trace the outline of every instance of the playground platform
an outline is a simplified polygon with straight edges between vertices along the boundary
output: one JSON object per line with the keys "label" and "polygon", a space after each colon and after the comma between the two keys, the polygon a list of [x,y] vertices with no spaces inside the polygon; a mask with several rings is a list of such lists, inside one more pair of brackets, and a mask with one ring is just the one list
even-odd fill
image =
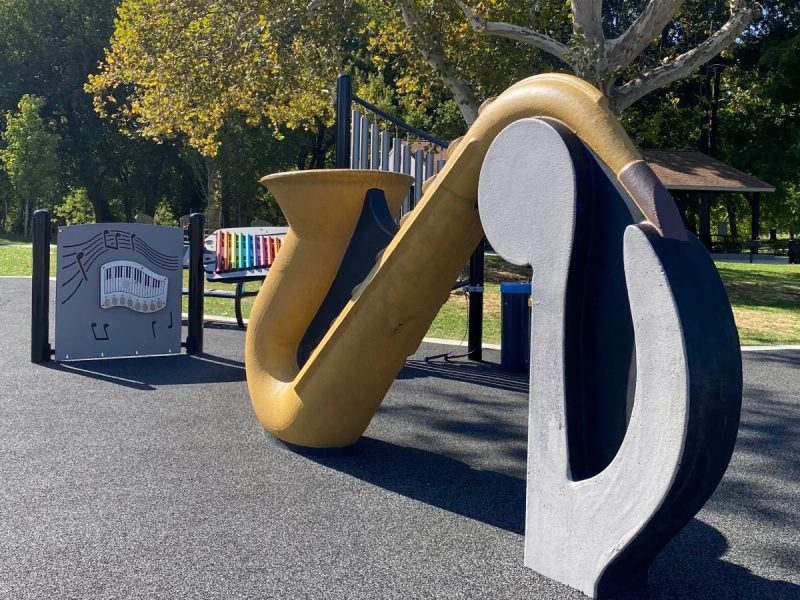
{"label": "playground platform", "polygon": [[[30,279],[1,279],[0,290],[0,598],[129,598],[431,599],[484,598],[577,599],[585,596],[523,567],[527,377],[505,374],[494,365],[426,363],[423,356],[453,349],[424,344],[404,369],[359,445],[348,455],[303,457],[269,441],[252,414],[243,377],[243,333],[235,327],[206,328],[205,355],[40,365],[28,363]],[[800,350],[744,353],[745,393],[740,437],[728,473],[706,507],[658,558],[650,577],[649,599],[798,599],[800,591]]]}

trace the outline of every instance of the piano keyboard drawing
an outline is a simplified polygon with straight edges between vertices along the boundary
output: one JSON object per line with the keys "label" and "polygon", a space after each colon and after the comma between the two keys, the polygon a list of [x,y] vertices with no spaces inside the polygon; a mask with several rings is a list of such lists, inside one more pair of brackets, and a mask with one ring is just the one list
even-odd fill
{"label": "piano keyboard drawing", "polygon": [[107,229],[99,232],[83,241],[63,246],[64,265],[60,265],[60,279],[65,279],[60,285],[67,292],[61,302],[63,304],[69,301],[89,278],[89,274],[94,263],[103,255],[111,251],[129,251],[140,255],[157,267],[166,270],[173,270],[179,268],[181,259],[160,252],[135,234],[128,231],[116,229]]}
{"label": "piano keyboard drawing", "polygon": [[168,285],[168,278],[154,273],[142,265],[132,261],[120,260],[107,263],[101,266],[100,304],[102,308],[124,307],[137,312],[150,313],[162,310],[166,306]]}

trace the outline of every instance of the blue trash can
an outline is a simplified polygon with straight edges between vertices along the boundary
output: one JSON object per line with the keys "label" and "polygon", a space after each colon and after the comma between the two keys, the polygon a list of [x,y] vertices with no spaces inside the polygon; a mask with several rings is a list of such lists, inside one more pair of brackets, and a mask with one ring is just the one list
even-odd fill
{"label": "blue trash can", "polygon": [[519,372],[527,371],[529,367],[531,320],[531,309],[530,305],[531,283],[501,283],[500,287],[501,297],[501,368],[508,371]]}

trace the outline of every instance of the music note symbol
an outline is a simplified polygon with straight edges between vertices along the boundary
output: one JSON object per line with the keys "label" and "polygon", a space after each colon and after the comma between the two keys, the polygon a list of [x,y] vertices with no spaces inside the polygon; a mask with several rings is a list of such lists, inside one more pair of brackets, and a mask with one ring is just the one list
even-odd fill
{"label": "music note symbol", "polygon": [[151,323],[153,338],[156,338],[156,332],[155,330],[157,321],[155,320],[154,319]]}
{"label": "music note symbol", "polygon": [[97,341],[108,341],[109,339],[108,330],[109,324],[104,322],[103,327],[103,332],[105,337],[98,337],[96,330],[97,323],[91,323],[91,327],[94,338]]}
{"label": "music note symbol", "polygon": [[76,254],[76,262],[83,277],[84,281],[88,281],[87,273],[82,262],[83,256],[84,258],[84,253],[81,251]]}
{"label": "music note symbol", "polygon": [[171,310],[169,314],[170,316],[170,324],[168,325],[168,329],[174,328],[173,327],[173,315]]}

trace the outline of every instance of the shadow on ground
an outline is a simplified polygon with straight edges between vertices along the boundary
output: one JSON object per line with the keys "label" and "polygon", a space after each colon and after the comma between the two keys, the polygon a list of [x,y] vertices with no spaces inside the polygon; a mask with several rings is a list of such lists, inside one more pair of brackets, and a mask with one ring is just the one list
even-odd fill
{"label": "shadow on ground", "polygon": [[[800,600],[800,585],[762,577],[735,562],[743,538],[729,542],[717,526],[728,532],[728,524],[752,531],[752,547],[761,553],[761,562],[773,562],[791,573],[799,564],[791,542],[798,520],[800,458],[795,435],[800,426],[795,402],[778,395],[773,390],[752,383],[746,387],[741,426],[734,460],[727,476],[705,508],[659,555],[650,573],[647,593],[625,597],[632,599],[753,599]],[[365,437],[346,455],[308,456],[311,460],[397,494],[522,536],[524,532],[525,504],[525,479],[496,471],[476,469],[460,459],[470,460],[446,443],[455,436],[492,444],[490,452],[502,452],[507,444],[524,447],[525,428],[512,428],[507,418],[514,407],[494,405],[472,406],[469,396],[458,392],[451,397],[440,389],[438,406],[420,404],[382,407],[384,416],[411,425],[408,439],[417,444],[417,438],[445,440],[436,452]],[[522,393],[527,392],[527,375],[503,373],[493,364],[430,362],[411,359],[397,379],[409,381],[429,377]],[[800,366],[800,353],[766,352],[747,356],[748,370],[780,365]],[[482,408],[491,413],[472,421],[473,412]],[[524,454],[508,456],[524,468]],[[787,540],[773,534],[777,531],[789,533]],[[456,448],[471,447],[461,439]]]}
{"label": "shadow on ground", "polygon": [[242,362],[208,354],[192,355],[181,354],[173,357],[145,357],[64,362],[49,362],[41,365],[52,370],[70,373],[142,391],[152,391],[161,386],[203,384],[227,382],[245,381],[245,370]]}
{"label": "shadow on ground", "polygon": [[364,436],[350,453],[336,455],[308,456],[311,460],[345,473],[369,483],[424,503],[522,535],[524,529],[525,480],[490,471],[477,470],[464,463],[445,456],[414,448],[401,446]]}
{"label": "shadow on ground", "polygon": [[647,594],[630,597],[658,600],[690,598],[700,600],[743,599],[800,600],[800,586],[787,582],[767,579],[757,576],[745,568],[721,558],[728,549],[728,541],[718,530],[697,519],[693,519],[658,556],[650,573]]}
{"label": "shadow on ground", "polygon": [[529,388],[527,372],[517,373],[502,371],[497,364],[486,362],[469,362],[465,361],[451,362],[440,360],[433,361],[417,360],[408,360],[405,367],[396,378],[401,380],[425,377],[435,377],[448,380],[474,384],[509,391],[527,393]]}
{"label": "shadow on ground", "polygon": [[[414,448],[405,447],[370,438],[362,438],[351,451],[339,455],[307,456],[313,461],[401,495],[520,535],[524,535],[525,499],[525,480],[490,471],[477,470],[462,462],[437,454]],[[728,541],[716,528],[694,518],[660,554],[652,568],[646,593],[625,596],[623,600],[640,600],[748,598],[787,600],[800,599],[800,587],[788,582],[768,580],[722,558],[728,548]]]}

